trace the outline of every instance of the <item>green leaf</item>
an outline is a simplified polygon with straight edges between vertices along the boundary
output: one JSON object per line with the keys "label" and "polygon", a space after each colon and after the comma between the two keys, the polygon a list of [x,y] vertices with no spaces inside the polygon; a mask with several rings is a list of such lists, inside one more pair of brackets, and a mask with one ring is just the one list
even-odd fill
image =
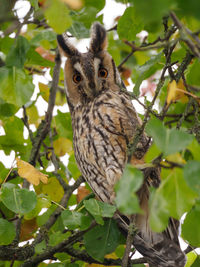
{"label": "green leaf", "polygon": [[1,219],[2,217],[3,219],[2,214],[4,214],[4,217],[5,215],[7,220],[12,219],[15,215],[15,213],[10,210],[4,205],[2,201],[0,201],[0,209],[2,212],[1,216],[0,214]]}
{"label": "green leaf", "polygon": [[190,266],[193,267],[199,267],[200,265],[200,256],[198,255],[196,259],[192,265]]}
{"label": "green leaf", "polygon": [[88,5],[87,7],[83,7],[79,12],[73,12],[71,15],[74,22],[77,21],[83,23],[83,24],[86,29],[89,29],[94,21],[100,21],[102,24],[102,16],[99,16],[98,18],[98,12],[99,12],[98,8],[96,8],[97,1],[93,1],[93,5]]}
{"label": "green leaf", "polygon": [[118,258],[122,258],[124,254],[125,250],[125,248],[124,244],[121,244],[116,248],[115,253]]}
{"label": "green leaf", "polygon": [[85,26],[82,22],[74,21],[73,22],[73,23],[69,29],[69,31],[72,35],[78,39],[84,38],[88,38],[90,34],[90,33],[89,29],[85,27]]}
{"label": "green leaf", "polygon": [[56,246],[56,245],[64,240],[66,240],[69,235],[69,233],[65,232],[67,233],[63,233],[59,231],[57,232],[52,232],[54,233],[50,235],[49,238],[49,245],[52,246]]}
{"label": "green leaf", "polygon": [[16,113],[18,109],[15,105],[7,103],[2,99],[0,97],[0,117],[8,117],[12,116]]}
{"label": "green leaf", "polygon": [[[113,58],[116,65],[119,65],[121,61],[121,58],[122,46],[125,44],[120,41],[121,40],[116,40],[115,37],[114,33],[112,31],[108,36],[108,46],[107,50],[111,55]],[[128,49],[127,53],[129,51]]]}
{"label": "green leaf", "polygon": [[156,143],[153,143],[145,155],[145,162],[148,163],[152,162],[153,160],[161,154],[161,152],[155,144]]}
{"label": "green leaf", "polygon": [[106,217],[111,218],[114,214],[116,210],[116,207],[107,203],[104,203],[99,201],[95,199],[90,199],[88,200],[84,200],[83,202],[85,207],[94,217],[97,222],[98,223],[102,225],[104,224],[102,217]]}
{"label": "green leaf", "polygon": [[44,252],[46,248],[46,243],[44,239],[43,241],[38,244],[36,244],[35,249],[35,253],[39,254],[40,253]]}
{"label": "green leaf", "polygon": [[182,226],[182,237],[189,242],[192,246],[196,246],[199,247],[200,245],[200,229],[199,225],[200,211],[200,204],[198,203],[191,211],[187,213],[186,217]]}
{"label": "green leaf", "polygon": [[[65,263],[67,264],[63,263],[51,263],[47,265],[50,267],[62,267],[71,266],[71,264],[67,265],[69,264]],[[75,266],[76,267],[76,263]],[[73,267],[73,264],[72,265]],[[78,266],[79,266],[79,265],[78,264]]]}
{"label": "green leaf", "polygon": [[197,257],[196,252],[192,251],[188,253],[187,254],[187,262],[185,266],[186,267],[191,267],[191,266]]}
{"label": "green leaf", "polygon": [[105,0],[100,0],[96,1],[90,0],[85,0],[84,2],[86,7],[88,7],[92,6],[99,10],[99,11],[104,8],[105,4]]}
{"label": "green leaf", "polygon": [[189,5],[187,0],[177,0],[178,8],[177,6],[178,11],[187,16],[189,16],[189,15],[193,17],[197,17],[195,18],[200,19],[199,9],[200,11],[200,5],[199,1],[193,0],[190,1],[189,3]]}
{"label": "green leaf", "polygon": [[46,223],[53,212],[55,211],[56,207],[55,205],[52,205],[48,210],[41,215],[37,217],[37,222],[38,226],[41,226]]}
{"label": "green leaf", "polygon": [[86,209],[92,214],[95,219],[97,223],[103,225],[104,223],[101,212],[100,206],[98,205],[98,201],[94,199],[90,199],[88,200],[84,200],[84,202],[83,202]]}
{"label": "green leaf", "polygon": [[99,200],[99,204],[101,211],[101,213],[103,217],[112,218],[116,210],[116,207],[114,205],[110,205],[109,203],[100,202]]}
{"label": "green leaf", "polygon": [[76,161],[73,153],[69,158],[68,169],[71,173],[74,179],[77,179],[81,174],[77,166]]}
{"label": "green leaf", "polygon": [[[136,34],[142,31],[144,26],[142,22],[141,17],[135,12],[135,8],[133,7],[128,7],[125,11],[123,15],[121,17],[118,22],[117,31],[118,34],[120,39],[125,39],[129,41],[133,41],[136,37]],[[130,26],[131,24],[131,28]]]}
{"label": "green leaf", "polygon": [[146,24],[152,23],[154,23],[152,22],[161,24],[162,22],[162,18],[164,15],[168,15],[169,10],[171,6],[172,5],[170,0],[166,0],[162,1],[158,0],[148,0],[148,2],[145,0],[131,0],[131,2],[133,2],[137,13]]}
{"label": "green leaf", "polygon": [[200,79],[199,75],[200,63],[198,59],[194,59],[194,60],[193,64],[189,67],[188,72],[186,77],[187,79],[188,84],[195,86],[200,86]]}
{"label": "green leaf", "polygon": [[137,213],[141,212],[136,194],[135,194],[141,186],[143,182],[143,176],[142,172],[138,170],[128,163],[127,165],[120,180],[119,181],[116,186],[116,199],[115,201],[117,206],[119,210],[125,214],[130,214]]}
{"label": "green leaf", "polygon": [[76,228],[81,226],[83,218],[83,217],[87,217],[82,214],[82,213],[74,211],[66,210],[61,213],[61,217],[64,225],[65,226],[71,230],[77,229]]}
{"label": "green leaf", "polygon": [[[162,193],[163,189],[161,187],[161,192],[156,191],[152,191],[152,192],[150,200],[150,225],[153,231],[157,232],[161,232],[165,229],[168,224],[169,214],[168,208],[168,204],[167,199],[164,198]],[[161,184],[161,186],[165,186],[163,185]]]}
{"label": "green leaf", "polygon": [[72,22],[72,20],[69,14],[69,11],[66,5],[62,1],[58,0],[48,0],[47,3],[47,7],[44,13],[45,16],[47,20],[47,23],[54,29],[56,33],[60,33],[60,34],[64,32],[71,26]]}
{"label": "green leaf", "polygon": [[31,4],[35,9],[36,12],[39,8],[38,4],[38,0],[29,0],[29,1]]}
{"label": "green leaf", "polygon": [[16,39],[6,36],[5,37],[0,39],[0,51],[6,54],[8,54],[10,51],[11,47],[12,47],[15,40]]}
{"label": "green leaf", "polygon": [[25,104],[29,101],[34,91],[34,86],[32,82],[32,78],[28,75],[22,70],[14,67],[13,68],[1,67],[0,70],[0,94],[2,99],[6,102],[16,105],[20,107]]}
{"label": "green leaf", "polygon": [[189,188],[185,181],[183,177],[183,171],[182,169],[174,168],[170,173],[166,180],[167,180],[163,190],[163,195],[168,201],[169,206],[168,207],[171,215],[175,218],[180,219],[183,214],[191,209],[191,208],[194,204],[197,197],[197,195],[194,191]]}
{"label": "green leaf", "polygon": [[200,146],[196,139],[193,139],[192,143],[188,146],[188,148],[192,153],[194,161],[195,160],[196,160],[200,161],[200,155],[199,150],[200,152]]}
{"label": "green leaf", "polygon": [[47,41],[51,42],[56,40],[56,33],[51,30],[45,29],[46,30],[41,30],[31,39],[30,43],[32,46],[36,46],[36,47],[40,45],[40,44],[43,40],[47,40]]}
{"label": "green leaf", "polygon": [[71,121],[71,117],[69,112],[65,113],[62,113],[62,112],[58,110],[58,114],[55,116],[56,128],[58,132],[58,134],[62,137],[63,137],[67,138],[71,140],[73,139],[73,134]]}
{"label": "green leaf", "polygon": [[105,255],[110,253],[114,251],[118,245],[119,243],[119,238],[120,234],[117,226],[114,220],[110,219],[109,219],[107,220],[106,220],[103,226],[99,225],[92,229],[84,235],[84,241],[86,249],[89,255],[93,257],[95,259],[101,261],[103,261]]}
{"label": "green leaf", "polygon": [[24,125],[21,119],[16,116],[12,116],[14,117],[6,118],[4,121],[3,125],[5,132],[6,136],[10,138],[17,139],[18,139],[18,143],[24,143],[23,133]]}
{"label": "green leaf", "polygon": [[67,259],[67,262],[61,263],[57,262],[59,263],[53,263],[47,265],[50,267],[80,267],[80,265],[75,263],[66,263],[71,260]]}
{"label": "green leaf", "polygon": [[38,196],[37,201],[37,203],[34,209],[29,212],[30,213],[25,214],[24,218],[27,220],[33,219],[35,217],[39,215],[37,214],[39,214],[41,210],[45,208],[46,209],[50,207],[51,206],[51,202],[50,199],[45,198]]}
{"label": "green leaf", "polygon": [[191,161],[191,160],[187,162],[187,163],[184,167],[184,177],[189,187],[193,190],[200,194],[200,181],[199,177],[200,173],[200,162],[196,161]]}
{"label": "green leaf", "polygon": [[69,261],[70,257],[67,253],[62,252],[64,253],[55,253],[54,256],[61,262],[65,262],[63,261],[67,262],[68,259]]}
{"label": "green leaf", "polygon": [[32,46],[27,53],[27,58],[25,64],[32,65],[47,67],[52,67],[54,66],[54,62],[44,59],[39,53],[38,54]]}
{"label": "green leaf", "polygon": [[182,130],[176,130],[175,128],[169,129],[165,127],[161,121],[156,118],[152,118],[147,124],[146,129],[147,134],[148,134],[153,137],[153,139],[158,148],[162,151],[165,156],[171,154],[173,154],[182,150],[186,148],[192,141],[194,137],[191,135]]}
{"label": "green leaf", "polygon": [[15,237],[16,234],[14,225],[6,220],[1,218],[0,219],[0,245],[7,245],[11,243]]}
{"label": "green leaf", "polygon": [[144,80],[148,78],[155,73],[158,69],[162,68],[162,65],[157,63],[160,63],[162,58],[162,53],[159,54],[151,57],[151,59],[146,62],[141,66],[138,69],[139,77],[138,77],[133,90],[137,97],[139,94],[139,89],[142,82]]}
{"label": "green leaf", "polygon": [[25,141],[23,136],[23,132],[24,126],[22,120],[15,116],[13,116],[5,119],[3,125],[5,131],[5,135],[1,136],[0,137],[0,148],[2,148],[5,152],[9,154],[11,150],[23,152],[22,151],[27,148],[24,145]]}
{"label": "green leaf", "polygon": [[35,208],[37,202],[37,198],[35,192],[27,190],[28,189],[22,189],[16,188],[16,186],[10,183],[6,183],[2,185],[2,187],[0,193],[1,200],[7,208],[16,213],[22,215],[29,212]]}
{"label": "green leaf", "polygon": [[150,224],[153,231],[160,232],[164,230],[167,225],[169,217],[173,217],[179,220],[183,214],[191,209],[192,206],[194,205],[197,194],[188,187],[183,177],[183,171],[177,168],[173,168],[175,169],[166,172],[166,176],[162,182],[159,188],[152,194],[150,202]]}
{"label": "green leaf", "polygon": [[14,67],[22,68],[26,59],[26,54],[30,47],[28,40],[22,36],[18,36],[17,40],[11,48],[6,58],[6,66],[11,67],[16,66]]}
{"label": "green leaf", "polygon": [[5,179],[9,172],[9,170],[8,168],[7,170],[2,162],[0,162],[0,183],[2,183]]}

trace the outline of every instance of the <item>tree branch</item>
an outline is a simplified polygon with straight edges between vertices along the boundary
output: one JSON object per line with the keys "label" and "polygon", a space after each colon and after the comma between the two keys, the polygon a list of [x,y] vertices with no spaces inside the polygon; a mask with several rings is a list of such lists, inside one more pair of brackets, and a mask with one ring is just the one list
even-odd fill
{"label": "tree branch", "polygon": [[122,261],[122,267],[126,267],[129,266],[129,256],[131,251],[131,247],[133,243],[134,232],[135,226],[134,228],[134,223],[133,223],[134,221],[133,216],[131,216],[130,221],[129,227],[128,234],[126,242],[126,247],[124,255]]}
{"label": "tree branch", "polygon": [[[44,239],[44,235],[46,231],[47,231],[53,226],[57,219],[60,215],[63,210],[62,208],[58,206],[54,212],[51,215],[46,223],[40,228],[39,232],[36,237],[33,243],[34,246],[39,243]],[[74,190],[76,190],[84,180],[84,179],[81,175],[74,184],[75,185],[70,186],[69,185],[67,190],[66,190],[62,199],[60,202],[60,206],[64,207],[64,208],[66,207],[70,197]]]}
{"label": "tree branch", "polygon": [[56,52],[55,64],[53,72],[53,78],[52,85],[50,89],[50,93],[49,97],[48,108],[46,113],[45,118],[40,124],[38,128],[36,136],[34,140],[34,142],[30,155],[29,163],[35,166],[37,157],[43,140],[44,140],[49,131],[52,118],[52,114],[55,103],[55,100],[57,88],[59,80],[59,76],[60,70],[61,61],[60,56],[58,50]]}
{"label": "tree branch", "polygon": [[71,235],[68,239],[63,241],[57,245],[53,247],[47,248],[44,253],[42,253],[29,259],[22,264],[21,267],[32,267],[36,266],[41,262],[47,259],[51,259],[55,253],[62,251],[63,247],[67,248],[72,246],[72,244],[73,244],[79,240],[83,235],[96,226],[96,222],[93,222],[89,228],[83,231],[80,231],[76,233]]}
{"label": "tree branch", "polygon": [[156,88],[154,96],[144,115],[143,123],[142,124],[136,131],[136,133],[132,142],[129,147],[128,152],[128,160],[130,163],[131,158],[135,151],[141,135],[144,131],[144,129],[149,119],[150,113],[152,109],[160,91],[164,84],[165,78],[165,73],[168,67],[169,66],[165,66],[162,71],[161,76]]}

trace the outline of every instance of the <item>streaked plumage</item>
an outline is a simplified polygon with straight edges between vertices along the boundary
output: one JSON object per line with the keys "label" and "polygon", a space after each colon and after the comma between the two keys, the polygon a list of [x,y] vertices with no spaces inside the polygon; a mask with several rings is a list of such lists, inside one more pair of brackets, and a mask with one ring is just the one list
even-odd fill
{"label": "streaked plumage", "polygon": [[[76,160],[81,172],[98,198],[103,201],[110,203],[114,203],[115,196],[114,189],[115,183],[120,179],[127,161],[127,147],[133,139],[137,128],[141,123],[133,106],[131,101],[124,92],[123,85],[113,59],[106,50],[107,43],[106,32],[102,25],[96,22],[92,28],[92,32],[90,46],[87,53],[80,53],[69,41],[66,34],[58,35],[58,42],[60,50],[68,59],[65,65],[65,78],[67,99],[72,117],[73,135],[74,148]],[[166,231],[162,233],[153,233],[149,227],[148,216],[148,204],[149,192],[148,188],[151,183],[151,179],[147,179],[138,193],[141,207],[144,211],[144,215],[135,215],[135,223],[139,231],[138,237],[141,237],[142,243],[136,239],[134,244],[138,250],[144,255],[148,257],[153,257],[151,249],[156,250],[154,262],[149,261],[151,264],[156,263],[156,267],[184,266],[184,254],[180,251],[177,234],[178,223],[171,219],[168,227]],[[140,139],[135,152],[133,158],[137,160],[142,160],[148,144],[148,139],[144,133]],[[160,257],[163,257],[165,263],[158,262]],[[124,223],[119,222],[120,226]],[[156,253],[160,255],[157,258]]]}

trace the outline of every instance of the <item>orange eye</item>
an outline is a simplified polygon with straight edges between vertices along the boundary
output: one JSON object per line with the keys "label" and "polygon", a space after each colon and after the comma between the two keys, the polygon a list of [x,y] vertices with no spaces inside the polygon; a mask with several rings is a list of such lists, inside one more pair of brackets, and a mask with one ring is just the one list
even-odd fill
{"label": "orange eye", "polygon": [[100,68],[98,72],[98,76],[104,78],[106,78],[108,75],[108,71],[104,68]]}
{"label": "orange eye", "polygon": [[73,79],[73,81],[77,84],[82,80],[82,76],[79,74],[74,74]]}

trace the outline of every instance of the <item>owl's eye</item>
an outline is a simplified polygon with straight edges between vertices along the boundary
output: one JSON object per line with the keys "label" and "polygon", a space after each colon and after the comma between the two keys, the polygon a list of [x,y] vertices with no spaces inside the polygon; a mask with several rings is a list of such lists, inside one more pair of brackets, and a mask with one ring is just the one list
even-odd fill
{"label": "owl's eye", "polygon": [[100,68],[98,72],[98,76],[104,78],[106,78],[108,75],[108,71],[104,68]]}
{"label": "owl's eye", "polygon": [[73,77],[73,81],[77,84],[82,80],[82,76],[79,74],[74,74]]}

